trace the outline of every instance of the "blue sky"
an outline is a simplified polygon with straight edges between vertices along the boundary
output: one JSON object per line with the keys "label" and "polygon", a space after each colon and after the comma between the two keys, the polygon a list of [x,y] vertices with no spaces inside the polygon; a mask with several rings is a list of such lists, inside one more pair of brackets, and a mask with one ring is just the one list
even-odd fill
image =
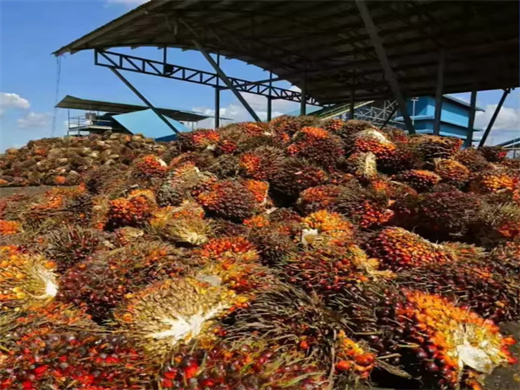
{"label": "blue sky", "polygon": [[[51,53],[62,46],[119,16],[139,4],[140,0],[65,0],[59,1],[37,0],[33,1],[15,0],[0,0],[0,152],[10,147],[20,147],[30,140],[52,136],[54,121],[54,136],[64,135],[66,128],[67,110],[54,110],[56,96],[57,60]],[[87,51],[61,57],[61,70],[59,88],[59,100],[67,94],[87,98],[140,104],[138,98],[107,69],[93,65],[93,52]],[[168,107],[212,113],[214,93],[212,88],[189,83],[130,73],[126,75],[151,102],[158,106]],[[520,90],[515,90],[508,97],[490,138],[495,142],[513,137],[520,130]],[[212,70],[199,52],[170,49],[168,56],[171,61],[189,67]],[[253,80],[266,78],[265,71],[233,60],[225,60],[222,65],[224,71],[241,78]],[[221,97],[221,115],[241,121],[250,119],[247,113],[228,90]],[[485,91],[478,94],[478,104],[487,110],[477,118],[477,125],[486,126],[502,91]],[[246,99],[261,116],[265,114],[265,98],[247,94]],[[160,59],[162,51],[152,48],[141,48],[131,52],[136,55]],[[274,105],[273,110],[278,113],[288,112],[298,107],[295,103],[280,101]],[[468,100],[468,94],[457,94],[463,99]],[[287,83],[278,85],[290,87]]]}

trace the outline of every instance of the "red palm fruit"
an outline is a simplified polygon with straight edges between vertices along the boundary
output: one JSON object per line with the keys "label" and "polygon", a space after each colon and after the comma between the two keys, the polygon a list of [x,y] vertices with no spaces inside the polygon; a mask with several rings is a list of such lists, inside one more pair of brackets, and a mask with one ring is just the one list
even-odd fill
{"label": "red palm fruit", "polygon": [[369,122],[355,119],[351,119],[346,121],[338,132],[338,134],[347,144],[349,140],[358,133],[367,130],[377,130],[377,128]]}
{"label": "red palm fruit", "polygon": [[486,160],[492,163],[496,163],[501,162],[506,158],[508,151],[508,150],[498,146],[484,146],[479,148],[480,151]]}
{"label": "red palm fruit", "polygon": [[329,119],[327,120],[322,122],[320,126],[324,129],[333,133],[337,133],[342,129],[346,122],[340,119]]}
{"label": "red palm fruit", "polygon": [[402,143],[398,143],[400,144],[396,144],[396,148],[394,152],[382,155],[377,158],[377,165],[378,169],[383,173],[388,174],[395,174],[399,172],[408,170],[413,169],[418,167],[422,164],[417,157],[410,149],[408,146]]}
{"label": "red palm fruit", "polygon": [[144,178],[164,177],[168,169],[167,164],[163,160],[152,154],[150,154],[139,158],[132,163],[132,173],[135,177]]}
{"label": "red palm fruit", "polygon": [[347,337],[344,331],[342,330],[338,333],[337,350],[337,362],[335,366],[336,371],[342,373],[348,373],[358,375],[362,378],[365,379],[369,378],[371,372],[375,366],[376,355],[368,350],[361,344]]}
{"label": "red palm fruit", "polygon": [[461,163],[468,168],[473,172],[477,172],[486,169],[490,165],[483,155],[481,149],[468,148],[459,151],[452,157]]}
{"label": "red palm fruit", "polygon": [[405,131],[399,128],[392,127],[386,126],[385,128],[381,129],[384,133],[392,142],[403,143],[407,143],[409,139]]}
{"label": "red palm fruit", "polygon": [[269,203],[268,193],[269,187],[269,183],[264,181],[254,180],[248,179],[241,182],[244,186],[254,197],[259,207],[264,206]]}
{"label": "red palm fruit", "polygon": [[297,203],[299,209],[308,214],[323,209],[332,210],[335,202],[344,189],[342,186],[334,185],[322,185],[320,186],[312,187],[305,190],[301,193]]}
{"label": "red palm fruit", "polygon": [[477,221],[479,209],[481,205],[480,199],[473,194],[456,191],[449,191],[445,192],[434,192],[425,194],[420,197],[417,209],[417,227],[419,232],[424,236],[434,240],[460,239],[465,237],[472,225]]}
{"label": "red palm fruit", "polygon": [[379,159],[389,158],[395,154],[396,146],[393,142],[389,141],[383,133],[375,129],[367,129],[354,134],[352,140],[347,143],[347,148],[353,152],[371,152]]}
{"label": "red palm fruit", "polygon": [[304,127],[293,136],[292,142],[286,149],[289,155],[296,157],[305,158],[320,165],[325,168],[331,168],[335,166],[340,158],[344,155],[344,146],[342,140],[337,136],[323,129],[315,127]]}
{"label": "red palm fruit", "polygon": [[204,129],[199,129],[191,132],[184,133],[179,137],[178,141],[180,145],[181,150],[186,151],[214,150],[219,142],[220,138],[219,132],[214,130]]}
{"label": "red palm fruit", "polygon": [[449,158],[459,151],[462,146],[463,142],[461,139],[448,137],[444,137],[432,135],[419,135],[415,136],[409,137],[409,144],[413,150],[425,160],[432,160],[436,158],[448,159]]}
{"label": "red palm fruit", "polygon": [[372,256],[379,259],[386,268],[397,271],[404,268],[412,268],[432,264],[442,264],[455,261],[453,256],[440,245],[434,244],[418,235],[404,229],[396,227],[390,227],[382,230],[366,243],[366,251]]}
{"label": "red palm fruit", "polygon": [[267,146],[262,146],[246,152],[241,155],[239,165],[241,170],[245,176],[258,180],[267,180],[271,179],[283,157],[283,152],[279,149]]}
{"label": "red palm fruit", "polygon": [[325,210],[321,210],[308,215],[302,221],[302,229],[301,242],[305,245],[315,245],[323,243],[342,245],[352,241],[354,234],[354,225],[339,214],[333,212],[329,212]]}
{"label": "red palm fruit", "polygon": [[300,116],[296,117],[283,115],[273,119],[269,124],[271,129],[274,136],[282,141],[282,143],[289,141],[292,136],[298,131],[305,127],[319,126],[319,118],[312,116]]}
{"label": "red palm fruit", "polygon": [[470,191],[480,194],[485,194],[503,192],[513,192],[514,190],[519,188],[520,184],[519,176],[506,171],[498,169],[499,170],[489,170],[479,173],[470,183]]}
{"label": "red palm fruit", "polygon": [[267,388],[275,390],[296,390],[300,389],[319,390],[325,390],[329,385],[324,372],[315,365],[306,361],[304,354],[294,351],[282,353],[274,347],[265,346],[263,342],[234,341],[229,343],[221,341],[210,350],[183,347],[169,358],[161,373],[160,386],[164,389],[178,389],[189,383],[191,387],[209,389],[229,390],[245,388]]}
{"label": "red palm fruit", "polygon": [[150,190],[136,190],[131,192],[129,196],[125,198],[117,198],[110,202],[110,204],[107,216],[108,221],[105,229],[111,230],[118,227],[125,226],[143,226],[151,217],[153,212],[156,207],[155,195]]}
{"label": "red palm fruit", "polygon": [[394,180],[400,181],[409,185],[416,190],[420,192],[423,192],[428,190],[441,181],[441,177],[433,172],[425,170],[410,170],[401,173],[394,176]]}
{"label": "red palm fruit", "polygon": [[486,247],[493,247],[499,244],[508,241],[520,239],[520,206],[513,203],[495,204],[484,202],[479,211],[478,219],[474,225],[472,230],[473,238],[479,245]]}
{"label": "red palm fruit", "polygon": [[504,268],[510,271],[512,274],[517,276],[520,275],[520,241],[507,241],[494,248],[490,254],[491,263],[497,268]]}
{"label": "red palm fruit", "polygon": [[434,159],[435,168],[435,172],[442,178],[442,182],[453,185],[459,188],[463,187],[469,180],[471,173],[469,169],[459,162],[455,160],[451,159]]}
{"label": "red palm fruit", "polygon": [[13,235],[19,233],[23,231],[22,225],[21,223],[17,221],[13,221],[3,220],[0,219],[0,236],[4,236]]}
{"label": "red palm fruit", "polygon": [[286,158],[277,167],[270,180],[271,188],[276,192],[291,198],[296,198],[300,192],[308,188],[323,184],[327,181],[327,173],[319,167],[315,166],[303,159],[291,158]]}
{"label": "red palm fruit", "polygon": [[203,190],[195,196],[196,200],[209,214],[238,222],[250,217],[256,212],[256,201],[254,195],[245,187],[236,180],[224,180],[209,184],[207,189]]}

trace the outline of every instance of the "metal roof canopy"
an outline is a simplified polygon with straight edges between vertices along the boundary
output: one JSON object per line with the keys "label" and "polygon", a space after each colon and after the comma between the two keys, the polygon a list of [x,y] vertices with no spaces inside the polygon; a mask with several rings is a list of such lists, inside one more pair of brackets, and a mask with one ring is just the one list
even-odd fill
{"label": "metal roof canopy", "polygon": [[[83,99],[68,95],[66,95],[55,107],[62,108],[98,111],[110,113],[128,113],[138,111],[147,110],[148,107],[139,105],[102,101]],[[160,108],[156,108],[159,112],[173,119],[180,121],[197,122],[211,117],[212,116],[192,112],[172,109]]]}
{"label": "metal roof canopy", "polygon": [[[392,95],[381,65],[355,1],[257,1],[221,0],[209,1],[152,0],[56,51],[56,55],[88,49],[104,50],[109,48],[149,46],[194,49],[193,32],[206,51],[245,61],[269,71],[299,87],[322,104],[331,104],[349,101],[353,89],[357,101],[385,98]],[[436,76],[440,52],[444,51],[446,58],[442,93],[454,93],[475,90],[500,89],[519,86],[519,1],[475,1],[410,0],[406,1],[365,1],[403,96],[420,96],[436,93]]]}

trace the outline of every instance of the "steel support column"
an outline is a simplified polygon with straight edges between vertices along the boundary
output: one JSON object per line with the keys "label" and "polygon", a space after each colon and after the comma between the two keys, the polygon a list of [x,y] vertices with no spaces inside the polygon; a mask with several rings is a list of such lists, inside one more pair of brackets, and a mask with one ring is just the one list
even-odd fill
{"label": "steel support column", "polygon": [[396,112],[398,107],[398,106],[396,103],[392,109],[392,110],[383,123],[380,127],[380,129],[383,129],[388,123]]}
{"label": "steel support column", "polygon": [[445,51],[443,48],[440,52],[437,74],[437,82],[435,100],[435,105],[434,128],[433,132],[435,136],[440,134],[440,125],[442,106],[442,99],[444,79],[445,57]]}
{"label": "steel support column", "polygon": [[377,32],[371,16],[364,0],[356,0],[356,4],[365,25],[366,30],[369,35],[384,72],[385,76],[389,83],[395,98],[398,102],[399,108],[403,116],[406,127],[410,134],[415,134],[415,130],[407,110],[405,100],[399,88],[397,79],[392,69],[381,40]]}
{"label": "steel support column", "polygon": [[488,125],[478,146],[479,148],[483,146],[485,146],[484,145],[491,130],[498,115],[507,96],[510,92],[510,88],[506,88],[508,89],[505,89],[497,107]]}
{"label": "steel support column", "polygon": [[307,85],[307,76],[305,73],[304,77],[303,84],[301,92],[300,112],[300,115],[306,115],[306,105]]}
{"label": "steel support column", "polygon": [[113,73],[135,94],[162,120],[171,130],[177,134],[179,134],[179,131],[160,113],[142,94],[121,74],[114,68],[110,68]]}
{"label": "steel support column", "polygon": [[355,89],[353,88],[351,89],[350,102],[350,106],[349,111],[350,115],[350,119],[354,119],[355,115]]}
{"label": "steel support column", "polygon": [[[219,128],[220,126],[220,93],[219,82],[219,78],[216,79],[215,98],[215,128]],[[217,66],[220,66],[220,55],[221,54],[217,53]]]}
{"label": "steel support column", "polygon": [[476,108],[477,90],[473,89],[470,96],[470,109],[468,121],[468,129],[466,139],[464,143],[464,146],[468,148],[472,146],[473,141],[474,127]]}
{"label": "steel support column", "polygon": [[270,122],[272,119],[272,105],[271,90],[273,78],[272,77],[272,73],[270,70],[269,79],[269,95],[267,98],[267,122]]}

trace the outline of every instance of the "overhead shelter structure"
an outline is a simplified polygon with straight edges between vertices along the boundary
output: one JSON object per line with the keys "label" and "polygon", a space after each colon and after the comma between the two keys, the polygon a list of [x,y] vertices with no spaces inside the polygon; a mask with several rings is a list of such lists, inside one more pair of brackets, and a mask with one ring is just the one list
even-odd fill
{"label": "overhead shelter structure", "polygon": [[[410,133],[414,131],[404,99],[415,96],[435,95],[440,102],[442,94],[517,87],[519,83],[519,4],[515,1],[466,1],[454,2],[439,0],[377,1],[360,0],[350,1],[306,1],[172,0],[168,1],[152,0],[57,50],[56,55],[94,49],[96,64],[110,68],[116,74],[124,70],[209,85],[217,90],[230,89],[254,117],[258,117],[244,99],[240,99],[242,91],[268,97],[268,112],[273,98],[299,102],[304,115],[307,104],[326,106],[331,105],[382,99],[396,99]],[[270,72],[270,79],[255,81],[242,80],[225,74],[219,66],[219,56],[241,60]],[[215,72],[208,72],[182,67],[168,62],[166,49],[170,47],[199,50],[210,63]],[[151,46],[165,49],[161,61],[118,53],[113,48]],[[274,86],[278,80],[286,80],[298,87],[300,92]],[[216,61],[210,54],[218,55]]]}

